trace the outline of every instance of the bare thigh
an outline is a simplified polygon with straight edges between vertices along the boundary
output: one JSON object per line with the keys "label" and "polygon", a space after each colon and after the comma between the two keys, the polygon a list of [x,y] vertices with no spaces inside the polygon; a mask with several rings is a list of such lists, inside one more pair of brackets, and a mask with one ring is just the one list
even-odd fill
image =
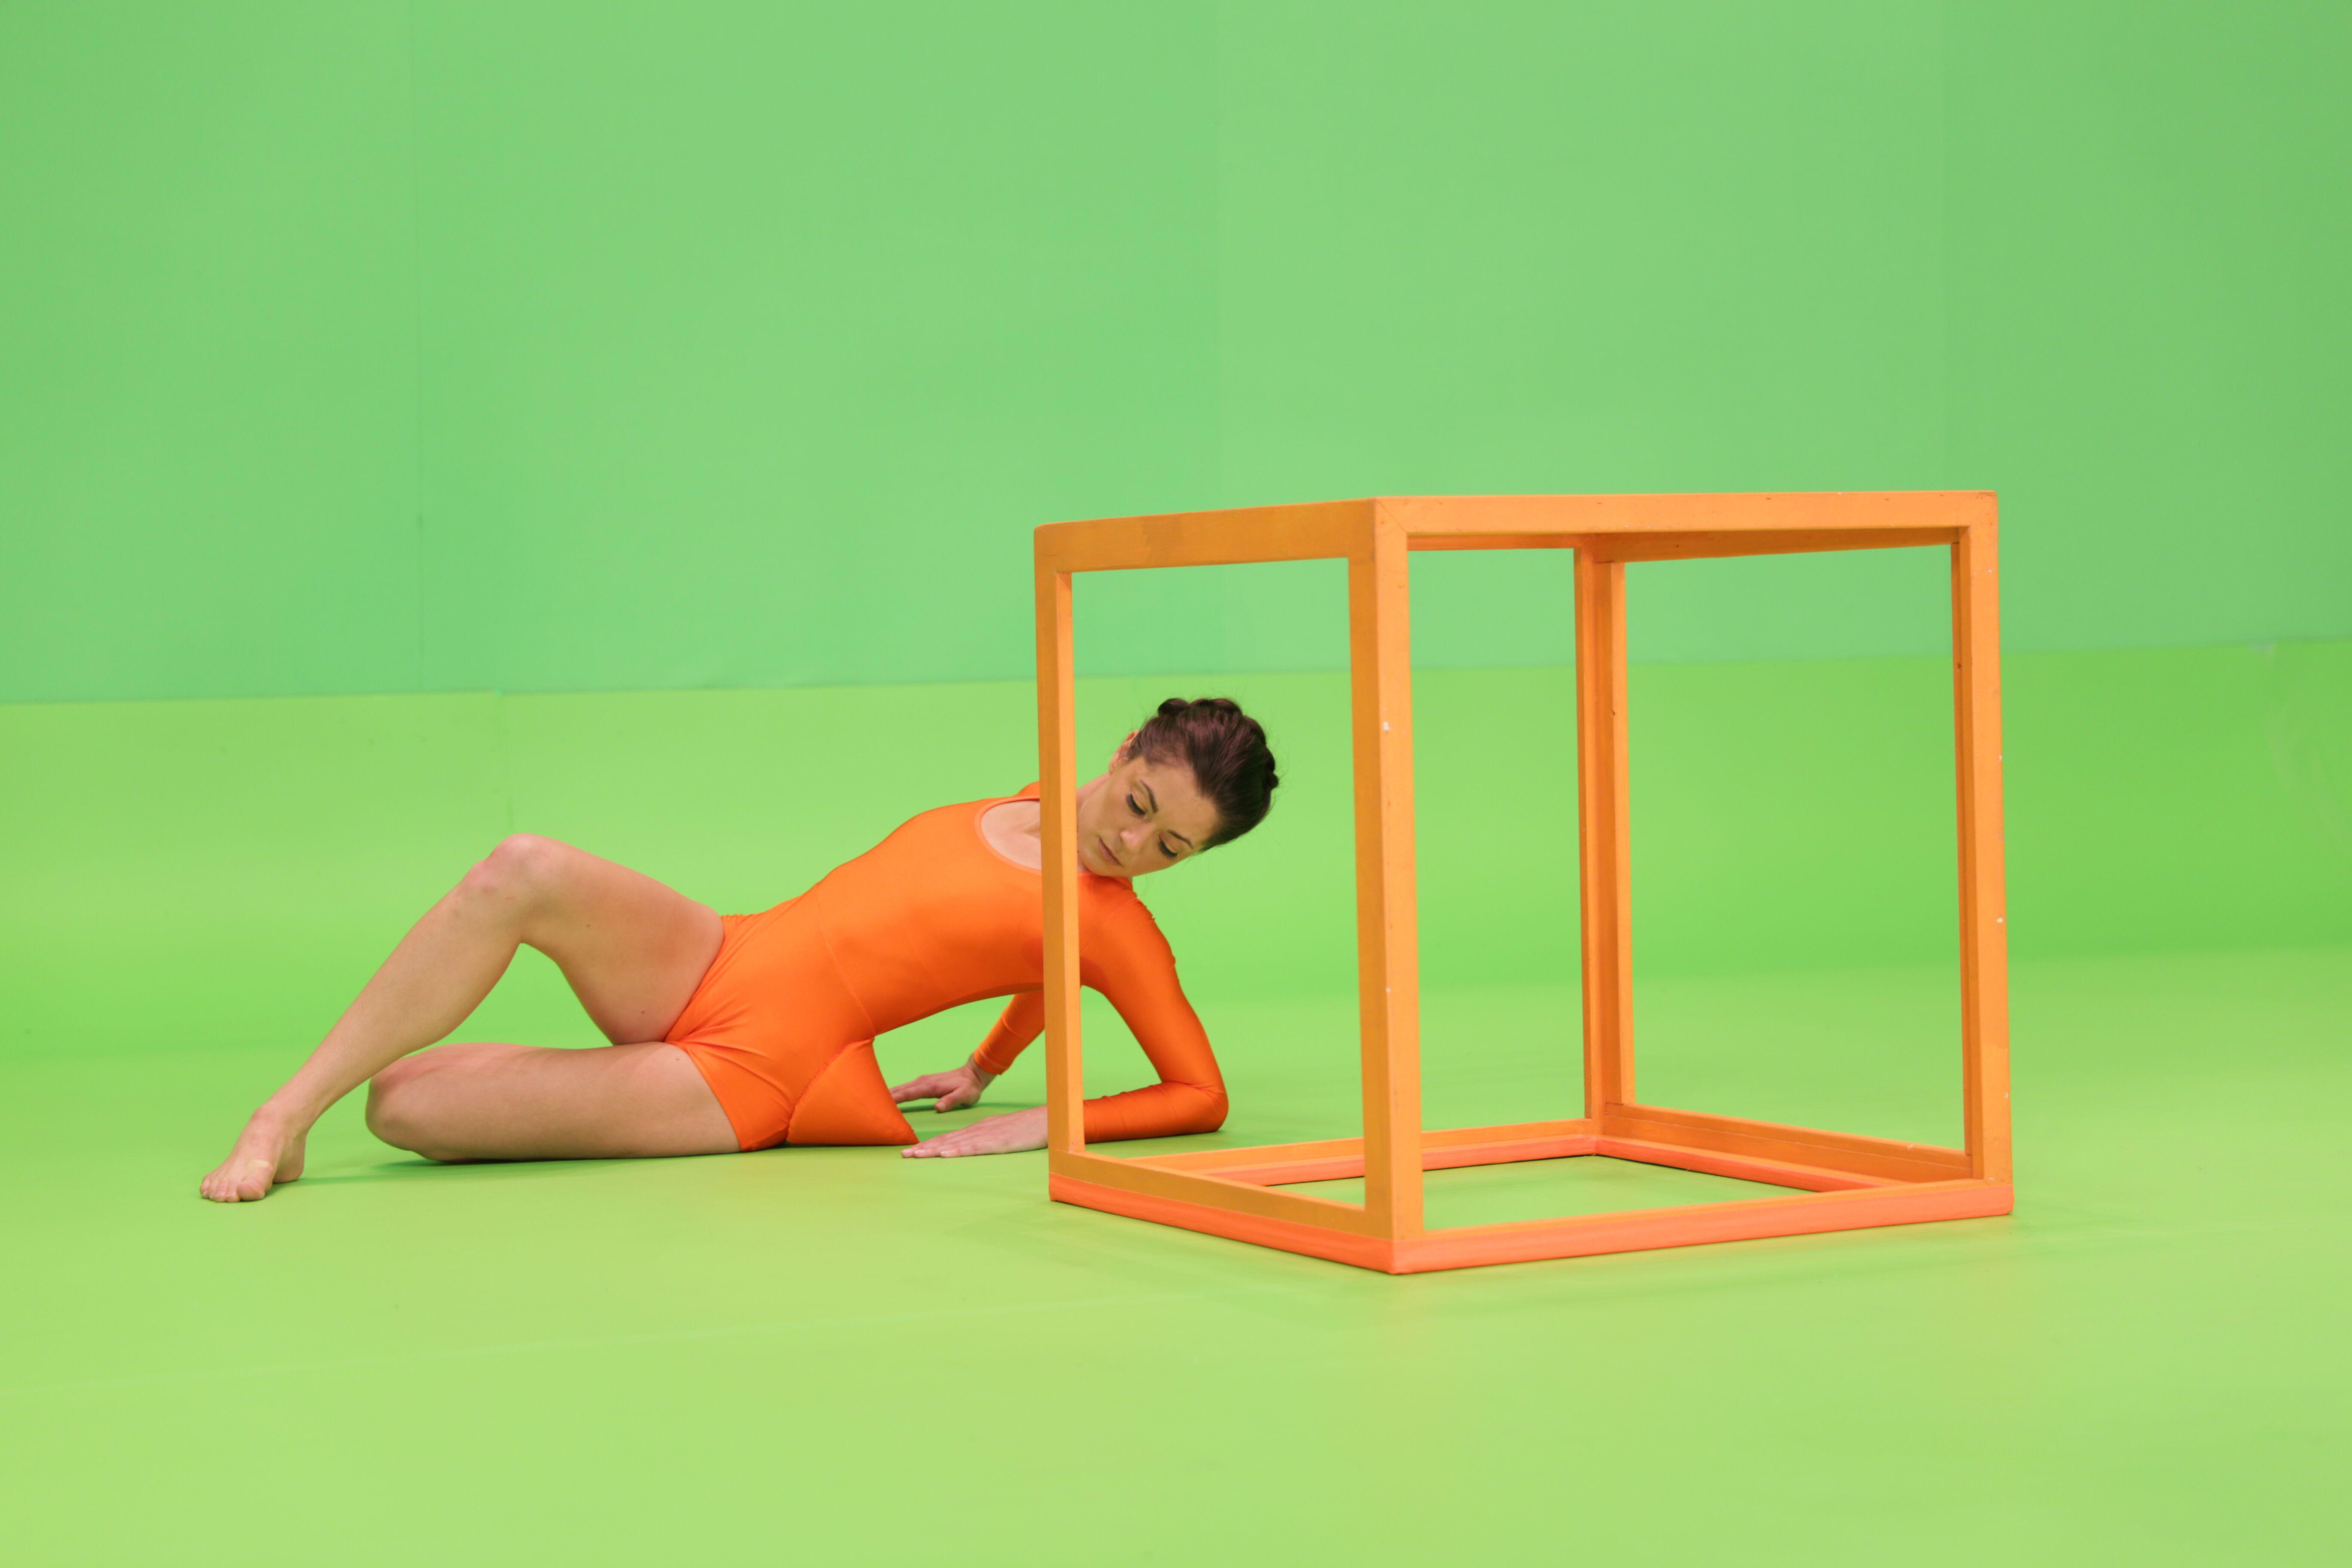
{"label": "bare thigh", "polygon": [[441,1161],[652,1157],[732,1152],[739,1148],[735,1134],[707,1084],[686,1053],[666,1043],[640,1043],[564,1050],[494,1042],[444,1045],[401,1059],[375,1076],[370,1086],[367,1117],[371,1131],[389,1143]]}
{"label": "bare thigh", "polygon": [[581,1004],[608,1040],[620,1044],[661,1040],[679,1016],[720,948],[724,929],[716,911],[640,872],[552,839],[522,834],[508,839],[468,878],[484,883],[480,893],[507,903],[519,921],[519,938],[556,962]]}

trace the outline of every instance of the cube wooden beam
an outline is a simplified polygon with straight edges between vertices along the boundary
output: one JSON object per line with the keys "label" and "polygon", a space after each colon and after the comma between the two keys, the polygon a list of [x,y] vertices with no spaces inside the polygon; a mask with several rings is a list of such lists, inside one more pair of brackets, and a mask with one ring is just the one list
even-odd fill
{"label": "cube wooden beam", "polygon": [[[1990,491],[1777,494],[1388,498],[1049,524],[1034,539],[1045,923],[1045,964],[1050,1194],[1055,1200],[1394,1273],[2005,1214],[2012,1210],[1999,710],[1996,502]],[[1949,548],[1957,763],[1964,1148],[1946,1148],[1644,1105],[1635,1094],[1630,951],[1624,567],[1630,562],[1921,545]],[[1363,1135],[1355,1139],[1115,1158],[1084,1145],[1075,826],[1076,771],[1070,583],[1075,573],[1325,558],[1348,562]],[[1408,552],[1463,549],[1573,549],[1575,567],[1584,1070],[1583,1114],[1570,1119],[1433,1131],[1421,1124]],[[1706,1172],[1790,1189],[1787,1195],[1548,1220],[1430,1229],[1423,1225],[1423,1173],[1433,1168],[1596,1155]],[[1361,1205],[1283,1191],[1289,1184],[1360,1175]]]}

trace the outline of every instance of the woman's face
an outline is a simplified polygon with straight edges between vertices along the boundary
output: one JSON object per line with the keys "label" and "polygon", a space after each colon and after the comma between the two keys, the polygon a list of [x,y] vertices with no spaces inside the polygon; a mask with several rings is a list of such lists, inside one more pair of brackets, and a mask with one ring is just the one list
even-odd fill
{"label": "woman's face", "polygon": [[1216,830],[1218,818],[1214,805],[1202,794],[1190,769],[1179,762],[1157,763],[1121,751],[1095,791],[1080,798],[1076,815],[1078,859],[1083,868],[1100,876],[1132,878],[1174,866],[1200,852]]}

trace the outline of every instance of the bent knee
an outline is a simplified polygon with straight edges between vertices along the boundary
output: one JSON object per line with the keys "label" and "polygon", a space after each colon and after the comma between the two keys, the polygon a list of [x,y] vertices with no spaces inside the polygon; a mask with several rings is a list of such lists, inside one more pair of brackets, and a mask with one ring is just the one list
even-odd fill
{"label": "bent knee", "polygon": [[425,1110],[426,1094],[419,1080],[428,1070],[417,1056],[397,1060],[378,1073],[369,1083],[364,1119],[370,1133],[394,1147],[436,1160],[451,1157],[438,1149],[429,1129]]}
{"label": "bent knee", "polygon": [[485,858],[471,867],[459,885],[459,890],[473,897],[512,906],[528,905],[555,887],[571,859],[580,852],[560,841],[528,833],[507,836]]}

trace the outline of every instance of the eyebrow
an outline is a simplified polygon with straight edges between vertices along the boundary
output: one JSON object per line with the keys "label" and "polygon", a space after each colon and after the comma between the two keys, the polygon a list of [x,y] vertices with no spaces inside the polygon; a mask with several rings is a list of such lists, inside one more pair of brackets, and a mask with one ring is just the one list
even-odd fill
{"label": "eyebrow", "polygon": [[[1136,784],[1146,796],[1155,815],[1158,810],[1156,796],[1147,782],[1139,777]],[[1184,835],[1163,827],[1160,831],[1184,843],[1187,847],[1196,847],[1193,841]]]}

